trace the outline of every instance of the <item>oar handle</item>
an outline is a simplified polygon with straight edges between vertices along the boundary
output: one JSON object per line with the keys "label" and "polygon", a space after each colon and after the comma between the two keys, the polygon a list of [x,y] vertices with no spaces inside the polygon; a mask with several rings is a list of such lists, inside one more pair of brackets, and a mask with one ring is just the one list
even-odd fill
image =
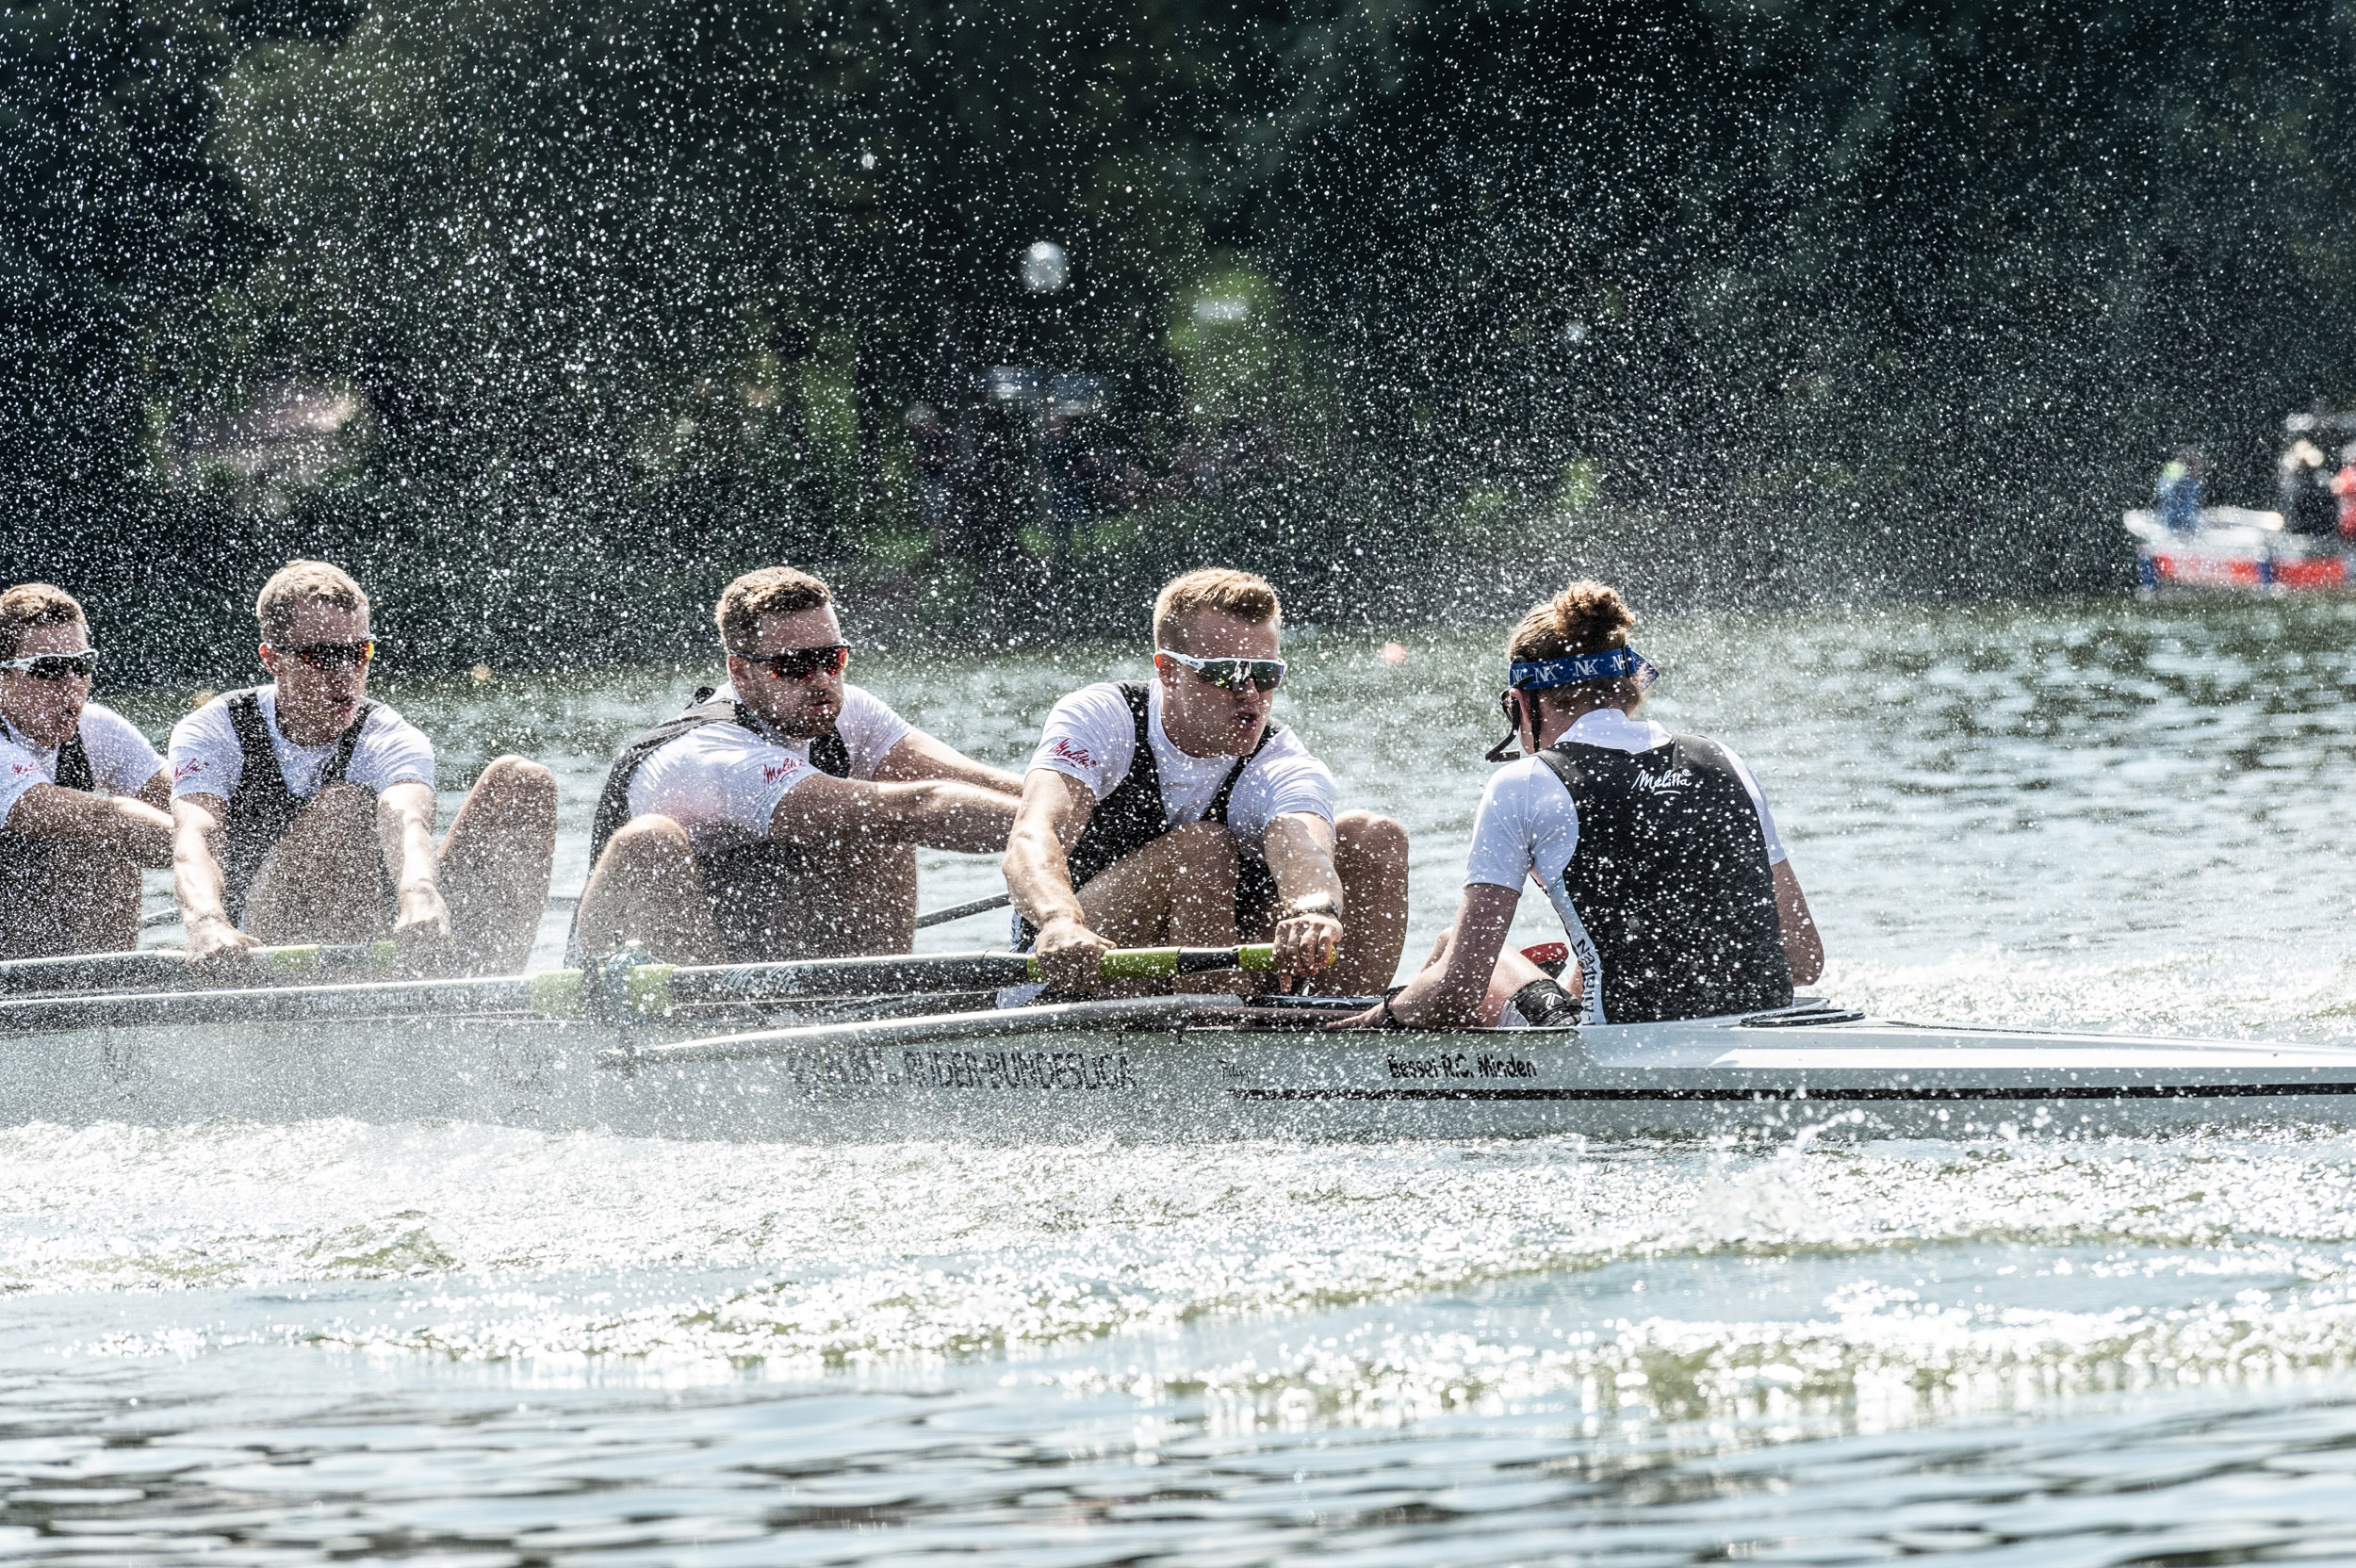
{"label": "oar handle", "polygon": [[[1182,975],[1235,970],[1267,970],[1273,967],[1273,944],[1253,944],[1223,949],[1195,949],[1182,948],[1115,950],[1102,956],[1099,975],[1105,980],[1174,978]],[[1034,955],[1028,964],[1032,979],[1044,978],[1039,959]]]}

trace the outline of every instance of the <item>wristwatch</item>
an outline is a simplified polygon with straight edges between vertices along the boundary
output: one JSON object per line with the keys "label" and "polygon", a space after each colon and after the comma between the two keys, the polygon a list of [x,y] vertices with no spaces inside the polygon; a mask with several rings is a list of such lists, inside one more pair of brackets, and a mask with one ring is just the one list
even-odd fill
{"label": "wristwatch", "polygon": [[1337,921],[1341,919],[1338,906],[1330,892],[1317,892],[1287,901],[1283,906],[1283,913],[1286,916],[1324,915]]}

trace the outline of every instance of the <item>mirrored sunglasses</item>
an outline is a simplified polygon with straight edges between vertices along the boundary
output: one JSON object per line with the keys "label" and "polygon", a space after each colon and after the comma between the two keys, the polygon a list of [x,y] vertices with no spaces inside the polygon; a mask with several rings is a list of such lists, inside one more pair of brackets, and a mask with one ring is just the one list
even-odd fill
{"label": "mirrored sunglasses", "polygon": [[820,673],[838,673],[846,667],[851,649],[847,643],[784,650],[769,656],[740,652],[735,655],[766,669],[773,679],[805,679]]}
{"label": "mirrored sunglasses", "polygon": [[271,651],[293,658],[307,667],[322,670],[366,664],[372,660],[376,643],[371,639],[349,643],[327,642],[287,646],[271,645]]}
{"label": "mirrored sunglasses", "polygon": [[1157,657],[1169,659],[1188,668],[1207,683],[1225,690],[1241,691],[1248,686],[1263,693],[1275,691],[1284,679],[1287,666],[1284,661],[1224,658],[1198,659],[1168,650],[1158,650]]}
{"label": "mirrored sunglasses", "polygon": [[88,678],[93,674],[100,655],[95,648],[87,648],[72,653],[29,655],[0,661],[0,669],[22,671],[38,679],[54,681],[74,678]]}

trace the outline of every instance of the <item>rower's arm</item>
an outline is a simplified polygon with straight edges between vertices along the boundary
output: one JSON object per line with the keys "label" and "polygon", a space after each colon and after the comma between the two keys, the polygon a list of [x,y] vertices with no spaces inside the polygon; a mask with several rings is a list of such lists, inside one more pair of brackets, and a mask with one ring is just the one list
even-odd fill
{"label": "rower's arm", "polygon": [[[172,776],[168,768],[160,768],[137,792],[136,799],[158,811],[170,821],[172,807]],[[169,849],[163,864],[169,865]]]}
{"label": "rower's arm", "polygon": [[810,843],[863,838],[984,855],[1005,849],[1018,804],[1011,796],[968,783],[945,779],[901,782],[865,782],[821,774],[805,779],[781,797],[771,818],[769,836],[774,841]]}
{"label": "rower's arm", "polygon": [[957,782],[1009,796],[1020,797],[1023,780],[1015,774],[978,763],[924,731],[912,729],[894,745],[878,765],[874,777],[879,782],[942,780]]}
{"label": "rower's arm", "polygon": [[[1480,1021],[1518,904],[1519,890],[1485,883],[1466,884],[1455,921],[1442,940],[1440,953],[1392,999],[1390,1014],[1399,1023],[1431,1027],[1459,1026]],[[1379,1027],[1385,1021],[1379,1007],[1341,1021],[1335,1027]]]}
{"label": "rower's arm", "polygon": [[5,822],[8,830],[40,841],[71,845],[89,852],[112,856],[147,867],[164,868],[172,864],[173,826],[171,817],[141,798],[102,795],[45,783],[33,785],[15,804]]}
{"label": "rower's arm", "polygon": [[1782,944],[1794,986],[1813,985],[1821,977],[1824,965],[1824,952],[1820,934],[1794,872],[1787,859],[1772,867]]}
{"label": "rower's arm", "polygon": [[1076,778],[1043,767],[1028,774],[1001,866],[1014,909],[1042,928],[1052,921],[1066,920],[1085,923],[1066,857],[1084,832],[1098,803],[1093,792]]}
{"label": "rower's arm", "polygon": [[[1262,839],[1263,851],[1278,890],[1280,907],[1272,934],[1275,972],[1287,976],[1307,976],[1331,964],[1346,932],[1345,889],[1334,865],[1335,829],[1329,820],[1313,812],[1289,812],[1272,818]],[[1331,898],[1333,915],[1287,913],[1294,901],[1320,895]]]}
{"label": "rower's arm", "polygon": [[[450,922],[438,883],[438,855],[434,838],[437,806],[434,791],[422,782],[413,780],[391,784],[377,794],[376,824],[386,867],[393,878],[398,905],[394,937],[430,948],[448,941]],[[416,962],[422,955],[404,954],[404,960]]]}
{"label": "rower's arm", "polygon": [[237,929],[226,913],[224,873],[226,800],[218,794],[200,792],[175,798],[172,804],[174,895],[182,917],[187,950],[192,962],[233,956],[241,950],[260,945],[257,939]]}

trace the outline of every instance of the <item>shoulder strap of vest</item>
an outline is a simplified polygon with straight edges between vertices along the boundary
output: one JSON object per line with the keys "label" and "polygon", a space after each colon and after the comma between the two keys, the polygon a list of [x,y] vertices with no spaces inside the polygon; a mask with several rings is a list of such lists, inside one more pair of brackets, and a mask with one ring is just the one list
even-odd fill
{"label": "shoulder strap of vest", "polygon": [[372,700],[364,699],[354,721],[340,736],[336,747],[319,779],[319,787],[323,789],[332,784],[342,782],[366,727],[373,714],[382,706]]}
{"label": "shoulder strap of vest", "polygon": [[269,727],[260,711],[258,688],[249,688],[230,694],[225,704],[242,756],[241,780],[256,776],[267,777],[277,768],[276,756],[269,736]]}
{"label": "shoulder strap of vest", "polygon": [[1284,727],[1271,723],[1264,726],[1262,736],[1252,751],[1239,758],[1227,774],[1205,813],[1203,820],[1223,824],[1227,822],[1232,792],[1247,767],[1283,730]]}
{"label": "shoulder strap of vest", "polygon": [[58,787],[90,793],[95,788],[94,773],[90,762],[86,746],[78,727],[59,745],[55,781]]}
{"label": "shoulder strap of vest", "polygon": [[813,742],[809,756],[810,762],[821,772],[839,778],[848,778],[851,775],[851,759],[845,743],[838,730],[830,730]]}

